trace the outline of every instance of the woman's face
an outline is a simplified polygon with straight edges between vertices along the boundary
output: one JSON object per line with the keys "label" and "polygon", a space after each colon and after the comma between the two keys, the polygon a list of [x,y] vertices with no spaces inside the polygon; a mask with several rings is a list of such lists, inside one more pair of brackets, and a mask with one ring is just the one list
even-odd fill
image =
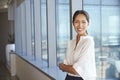
{"label": "woman's face", "polygon": [[73,23],[75,31],[76,31],[78,35],[83,36],[87,34],[86,32],[88,24],[89,24],[87,20],[85,15],[81,14],[77,15]]}

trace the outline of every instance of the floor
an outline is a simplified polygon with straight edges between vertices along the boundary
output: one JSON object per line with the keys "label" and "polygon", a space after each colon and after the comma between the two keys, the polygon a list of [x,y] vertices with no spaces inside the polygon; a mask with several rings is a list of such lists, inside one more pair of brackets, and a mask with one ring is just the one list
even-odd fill
{"label": "floor", "polygon": [[[19,80],[14,76],[10,76],[10,74],[7,68],[1,63],[0,64],[0,80]],[[120,80],[120,79],[96,79],[99,80]]]}
{"label": "floor", "polygon": [[10,76],[10,74],[6,67],[1,63],[0,64],[0,80],[19,80],[14,76]]}

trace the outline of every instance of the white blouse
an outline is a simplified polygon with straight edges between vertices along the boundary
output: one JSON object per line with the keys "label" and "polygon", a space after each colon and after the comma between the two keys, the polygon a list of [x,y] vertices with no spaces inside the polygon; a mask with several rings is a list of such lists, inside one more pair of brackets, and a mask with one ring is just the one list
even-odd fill
{"label": "white blouse", "polygon": [[71,76],[81,77],[85,80],[95,80],[96,76],[96,72],[95,59],[94,44],[94,42],[93,37],[89,36],[81,36],[79,41],[76,47],[76,39],[71,40],[68,45],[67,49],[67,53],[65,58],[64,60],[64,64],[69,65],[73,65],[73,67],[79,75],[75,75],[70,73],[67,74]]}

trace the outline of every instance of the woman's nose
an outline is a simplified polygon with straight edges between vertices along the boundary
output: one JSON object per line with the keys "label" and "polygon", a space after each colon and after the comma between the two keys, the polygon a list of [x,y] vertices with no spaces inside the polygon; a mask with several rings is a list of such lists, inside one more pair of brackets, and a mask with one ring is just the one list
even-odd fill
{"label": "woman's nose", "polygon": [[80,22],[79,23],[79,27],[82,27],[83,24]]}

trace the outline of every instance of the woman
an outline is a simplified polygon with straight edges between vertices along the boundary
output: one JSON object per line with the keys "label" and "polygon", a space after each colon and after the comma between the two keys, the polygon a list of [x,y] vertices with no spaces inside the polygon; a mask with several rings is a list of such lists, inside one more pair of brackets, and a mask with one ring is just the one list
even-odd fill
{"label": "woman", "polygon": [[88,37],[87,30],[89,23],[89,16],[87,12],[83,10],[79,10],[75,12],[73,16],[73,25],[75,30],[77,34],[75,39],[72,39],[69,43],[67,49],[67,53],[65,58],[63,62],[59,64],[59,67],[62,71],[67,72],[67,76],[66,76],[65,80],[95,80],[96,74],[95,59],[94,46],[94,42],[93,37],[89,36]]}

